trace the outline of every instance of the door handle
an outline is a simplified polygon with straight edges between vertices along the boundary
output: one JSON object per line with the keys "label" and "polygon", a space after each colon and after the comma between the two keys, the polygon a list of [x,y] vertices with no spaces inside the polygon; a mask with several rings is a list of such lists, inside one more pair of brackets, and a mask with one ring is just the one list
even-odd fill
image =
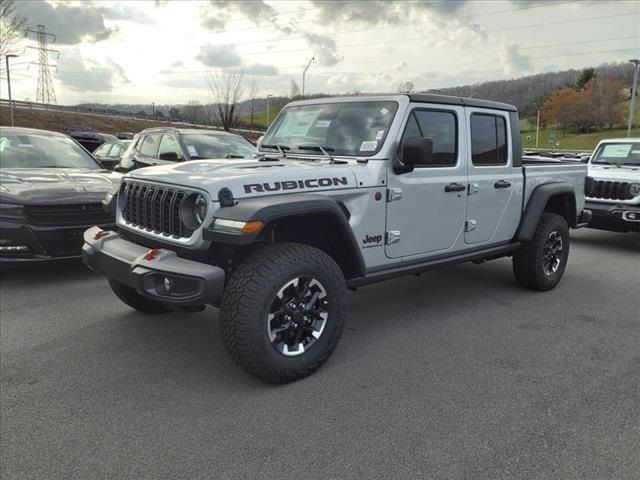
{"label": "door handle", "polygon": [[511,187],[511,183],[507,181],[503,180],[500,180],[494,183],[494,187],[497,189],[505,189]]}
{"label": "door handle", "polygon": [[444,189],[446,193],[447,192],[461,192],[466,190],[466,186],[462,184],[458,183],[453,183],[446,185]]}

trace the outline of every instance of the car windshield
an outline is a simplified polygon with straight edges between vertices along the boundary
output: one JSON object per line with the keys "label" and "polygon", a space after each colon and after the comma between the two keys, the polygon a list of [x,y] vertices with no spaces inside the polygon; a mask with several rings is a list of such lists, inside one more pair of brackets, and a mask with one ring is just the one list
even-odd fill
{"label": "car windshield", "polygon": [[80,146],[69,137],[32,133],[9,133],[1,132],[0,137],[0,168],[74,168],[98,170],[102,167]]}
{"label": "car windshield", "polygon": [[622,143],[601,144],[590,163],[594,164],[632,165],[635,166],[640,166],[640,143],[636,142],[626,142]]}
{"label": "car windshield", "polygon": [[194,133],[192,134],[183,134],[182,139],[183,143],[188,152],[191,159],[243,158],[251,158],[255,153],[255,149],[254,145],[244,138],[239,136],[227,134],[203,133]]}
{"label": "car windshield", "polygon": [[[321,147],[334,155],[355,156],[370,156],[376,154],[383,144],[398,106],[394,101],[377,101],[375,102],[360,102],[313,104],[288,107],[279,115],[260,144],[267,146],[280,146],[289,152],[310,153],[310,146]],[[265,153],[268,147],[264,147]]]}

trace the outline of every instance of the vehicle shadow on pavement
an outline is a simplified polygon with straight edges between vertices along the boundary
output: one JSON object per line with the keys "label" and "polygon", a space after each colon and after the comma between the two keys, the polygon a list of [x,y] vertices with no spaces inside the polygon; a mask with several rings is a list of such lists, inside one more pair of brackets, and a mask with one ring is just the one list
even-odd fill
{"label": "vehicle shadow on pavement", "polygon": [[582,246],[588,246],[595,247],[599,249],[613,249],[622,250],[630,252],[640,252],[640,233],[628,232],[630,233],[618,233],[589,229],[577,231],[571,234],[571,240],[574,244]]}

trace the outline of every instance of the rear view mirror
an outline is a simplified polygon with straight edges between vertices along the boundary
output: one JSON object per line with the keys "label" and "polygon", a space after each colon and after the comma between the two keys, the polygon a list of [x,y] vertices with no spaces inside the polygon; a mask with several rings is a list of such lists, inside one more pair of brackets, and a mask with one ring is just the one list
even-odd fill
{"label": "rear view mirror", "polygon": [[434,163],[433,156],[433,142],[431,138],[421,137],[404,138],[402,145],[402,157],[401,162],[398,162],[395,169],[397,173],[407,173],[413,170],[416,165],[428,165]]}
{"label": "rear view mirror", "polygon": [[161,160],[170,161],[177,161],[180,159],[177,153],[172,151],[168,151],[170,152],[164,152],[159,155],[159,159]]}

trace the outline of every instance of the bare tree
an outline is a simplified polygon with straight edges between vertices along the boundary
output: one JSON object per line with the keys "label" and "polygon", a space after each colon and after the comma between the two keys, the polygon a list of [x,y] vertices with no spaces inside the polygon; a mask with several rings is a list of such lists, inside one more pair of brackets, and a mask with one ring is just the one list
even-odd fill
{"label": "bare tree", "polygon": [[254,126],[255,112],[255,102],[258,91],[258,85],[254,77],[250,86],[249,92],[250,106],[250,126],[252,127]]}
{"label": "bare tree", "polygon": [[300,98],[301,96],[300,89],[296,81],[292,79],[291,82],[291,91],[290,96],[292,100],[295,100]]}
{"label": "bare tree", "polygon": [[24,36],[23,30],[26,20],[24,17],[17,14],[15,10],[16,4],[15,0],[0,0],[0,57],[3,57],[9,53],[11,53],[19,39]]}
{"label": "bare tree", "polygon": [[181,111],[183,119],[191,123],[202,123],[206,120],[205,115],[205,110],[203,106],[199,101],[195,100],[189,100],[186,105],[182,107]]}
{"label": "bare tree", "polygon": [[240,103],[244,95],[244,67],[235,69],[219,71],[220,72],[207,72],[206,79],[217,114],[218,120],[223,128],[227,131],[235,127],[239,124],[240,108]]}

